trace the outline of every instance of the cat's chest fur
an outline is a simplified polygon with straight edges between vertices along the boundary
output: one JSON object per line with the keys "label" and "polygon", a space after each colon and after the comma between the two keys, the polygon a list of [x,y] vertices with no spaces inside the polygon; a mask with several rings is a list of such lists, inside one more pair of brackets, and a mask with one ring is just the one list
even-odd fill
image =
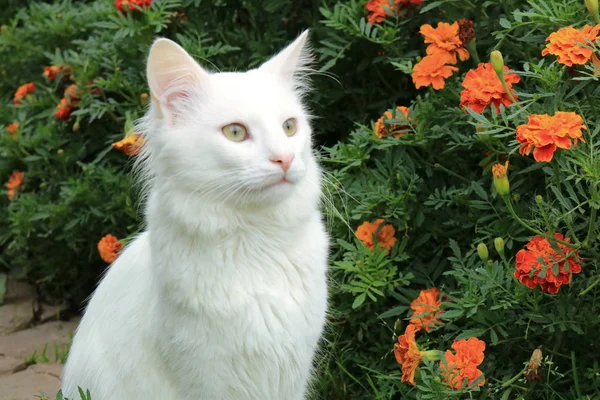
{"label": "cat's chest fur", "polygon": [[[158,346],[163,349],[163,355],[175,370],[189,368],[189,363],[209,365],[227,376],[215,376],[215,381],[222,382],[240,381],[236,387],[253,387],[260,381],[264,388],[254,387],[255,392],[277,391],[279,381],[306,380],[302,374],[307,373],[324,323],[327,298],[325,271],[327,255],[327,237],[317,215],[314,220],[292,231],[279,231],[278,235],[259,229],[243,229],[226,236],[195,243],[182,240],[162,249],[160,236],[150,239],[153,249],[158,249],[154,265],[159,296],[158,309],[154,321],[165,334],[160,336]],[[273,392],[274,399],[284,395],[279,392]]]}

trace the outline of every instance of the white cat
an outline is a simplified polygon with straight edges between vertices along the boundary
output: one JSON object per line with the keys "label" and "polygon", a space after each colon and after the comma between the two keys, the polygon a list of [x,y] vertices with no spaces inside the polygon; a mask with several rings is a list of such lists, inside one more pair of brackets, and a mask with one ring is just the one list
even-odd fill
{"label": "white cat", "polygon": [[140,125],[147,141],[142,159],[146,178],[150,181],[146,216],[148,230],[131,242],[114,263],[95,292],[75,336],[63,377],[63,395],[78,400],[77,386],[90,390],[93,400],[293,400],[306,398],[315,352],[324,326],[327,303],[326,270],[329,243],[319,211],[321,173],[312,151],[309,117],[300,99],[305,92],[308,51],[306,31],[298,39],[259,68],[243,73],[210,73],[201,68],[180,46],[166,39],[156,40],[149,54],[147,73],[153,104]]}

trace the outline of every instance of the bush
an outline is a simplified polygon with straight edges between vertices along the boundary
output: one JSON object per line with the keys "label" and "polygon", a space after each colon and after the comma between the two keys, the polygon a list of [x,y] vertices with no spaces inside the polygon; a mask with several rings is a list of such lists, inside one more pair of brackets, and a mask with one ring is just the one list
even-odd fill
{"label": "bush", "polygon": [[[316,394],[325,399],[460,398],[595,398],[600,396],[600,368],[594,356],[600,295],[598,224],[600,161],[595,139],[600,131],[598,29],[584,26],[599,23],[593,0],[572,3],[560,0],[472,1],[277,1],[215,2],[154,0],[150,7],[121,13],[108,1],[33,3],[16,10],[0,34],[3,79],[0,84],[3,123],[19,122],[15,135],[0,133],[0,175],[5,182],[14,170],[24,171],[23,182],[0,209],[0,259],[8,271],[37,283],[43,296],[78,306],[105,267],[97,252],[97,242],[109,232],[122,240],[140,230],[137,193],[131,189],[128,158],[110,146],[124,137],[145,108],[144,58],[152,39],[158,35],[174,38],[201,61],[223,69],[247,69],[259,64],[303,29],[310,26],[321,75],[315,77],[315,93],[311,99],[326,177],[325,211],[335,244],[331,264],[331,312],[324,353],[317,370]],[[76,108],[62,121],[52,115],[70,83],[78,85],[73,104],[67,94],[63,103]],[[68,80],[42,78],[42,66],[69,66]],[[32,80],[37,88],[14,106],[15,88]]]}

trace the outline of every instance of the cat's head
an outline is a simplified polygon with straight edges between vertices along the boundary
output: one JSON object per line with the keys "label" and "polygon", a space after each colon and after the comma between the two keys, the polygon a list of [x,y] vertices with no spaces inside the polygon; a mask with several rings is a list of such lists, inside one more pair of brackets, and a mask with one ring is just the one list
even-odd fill
{"label": "cat's head", "polygon": [[310,60],[307,39],[308,32],[304,32],[290,45],[259,67],[245,72],[212,73],[201,67],[182,47],[167,39],[159,39],[151,47],[147,65],[147,77],[152,99],[151,109],[141,126],[147,138],[147,159],[155,179],[199,201],[233,205],[237,207],[269,205],[283,201],[299,191],[314,190],[319,191],[318,167],[311,149],[311,131],[309,117],[301,101],[306,89],[307,64]]}

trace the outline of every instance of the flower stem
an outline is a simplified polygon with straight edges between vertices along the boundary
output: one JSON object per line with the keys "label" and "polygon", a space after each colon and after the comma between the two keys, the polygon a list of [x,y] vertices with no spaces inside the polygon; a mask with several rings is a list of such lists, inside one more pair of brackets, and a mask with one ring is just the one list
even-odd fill
{"label": "flower stem", "polygon": [[586,294],[590,291],[596,286],[600,283],[600,275],[598,275],[595,281],[585,289],[579,293],[579,296],[582,296]]}
{"label": "flower stem", "polygon": [[501,80],[502,85],[509,97],[513,103],[517,103],[517,101],[510,90],[509,89],[507,84],[506,83],[505,78],[503,73],[500,77],[500,82]]}
{"label": "flower stem", "polygon": [[510,213],[516,221],[520,223],[524,227],[532,232],[545,238],[548,240],[556,242],[569,247],[573,249],[578,249],[581,247],[573,243],[558,239],[552,235],[540,231],[532,227],[520,218],[516,213],[512,204],[510,196],[501,196],[505,202]]}
{"label": "flower stem", "polygon": [[516,375],[506,382],[502,384],[502,388],[505,388],[510,386],[520,378],[526,370],[527,368],[525,367],[518,373]]}
{"label": "flower stem", "polygon": [[476,39],[473,39],[472,41],[468,43],[466,47],[469,52],[470,53],[472,58],[476,65],[480,64],[480,59],[477,52],[476,43]]}
{"label": "flower stem", "polygon": [[[591,241],[595,226],[595,222],[597,217],[597,210],[592,203],[591,208],[591,215],[589,223],[587,235],[584,244],[584,246],[589,247]],[[595,184],[592,188],[592,200],[596,200],[596,199],[598,192],[596,185]]]}

